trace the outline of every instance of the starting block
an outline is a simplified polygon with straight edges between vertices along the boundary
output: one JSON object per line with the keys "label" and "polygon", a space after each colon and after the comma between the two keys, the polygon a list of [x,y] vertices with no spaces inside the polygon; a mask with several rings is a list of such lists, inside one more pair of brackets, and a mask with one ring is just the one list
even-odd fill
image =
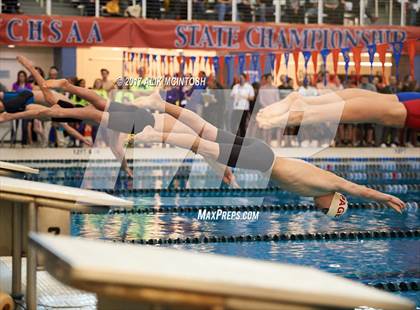
{"label": "starting block", "polygon": [[416,307],[411,301],[376,289],[311,268],[240,258],[153,247],[145,245],[132,245],[59,236],[30,234],[30,246],[35,246],[45,262],[46,270],[60,281],[68,285],[98,294],[98,310],[142,310],[151,309],[180,310],[205,309],[260,310],[359,309],[412,310]]}

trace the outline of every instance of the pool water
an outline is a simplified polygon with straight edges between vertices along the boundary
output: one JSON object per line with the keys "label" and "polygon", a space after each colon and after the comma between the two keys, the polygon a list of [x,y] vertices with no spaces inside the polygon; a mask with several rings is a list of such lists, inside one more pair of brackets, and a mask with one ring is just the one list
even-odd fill
{"label": "pool water", "polygon": [[[311,199],[300,197],[277,188],[275,183],[268,183],[257,173],[249,171],[238,171],[237,178],[242,190],[228,190],[203,163],[192,165],[168,160],[163,163],[152,161],[140,163],[136,168],[135,182],[118,173],[117,167],[101,167],[86,179],[96,188],[106,190],[112,194],[135,201],[135,212],[100,215],[86,214],[73,214],[72,219],[72,235],[123,242],[143,243],[148,240],[163,240],[163,244],[147,245],[251,258],[270,261],[310,266],[370,285],[388,285],[388,290],[411,299],[420,307],[420,238],[418,234],[390,237],[389,232],[412,232],[420,230],[420,159],[396,160],[386,158],[371,160],[346,160],[320,159],[313,163],[332,171],[348,179],[397,196],[407,202],[407,209],[402,215],[385,207],[352,207],[341,220],[331,219],[313,208],[293,208],[298,204],[311,204]],[[204,221],[198,219],[196,207],[253,206],[263,205],[281,205],[290,204],[289,208],[277,210],[255,208],[250,210],[259,211],[257,221]],[[84,174],[84,162],[38,163],[41,170],[37,180],[73,186],[81,186]],[[266,240],[262,237],[284,234],[291,235],[325,233],[388,232],[388,235],[376,238],[337,238],[333,240]],[[246,241],[222,242],[203,242],[203,238],[240,237],[244,240],[248,236],[253,237]],[[111,175],[117,180],[111,189],[107,181]],[[170,244],[166,241],[177,239],[184,240],[181,244]],[[361,200],[349,197],[350,202],[367,204]],[[198,238],[196,243],[185,243],[186,239]],[[187,211],[178,207],[195,206]],[[136,210],[148,210],[145,214]]]}

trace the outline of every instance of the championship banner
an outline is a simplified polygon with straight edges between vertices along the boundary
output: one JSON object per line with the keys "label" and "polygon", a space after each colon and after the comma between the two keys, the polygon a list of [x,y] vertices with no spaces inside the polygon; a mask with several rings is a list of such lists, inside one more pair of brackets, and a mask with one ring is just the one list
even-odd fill
{"label": "championship banner", "polygon": [[[244,23],[199,21],[189,22],[185,21],[149,20],[126,18],[63,17],[59,16],[32,16],[0,14],[0,43],[27,46],[49,46],[53,47],[90,46],[137,47],[175,49],[208,49],[224,51],[259,52],[304,50],[309,51],[328,49],[338,49],[387,43],[404,42],[409,39],[417,40],[420,36],[420,27],[378,26],[342,26],[313,24],[309,25],[258,23]],[[420,54],[420,42],[416,41],[416,53]]]}

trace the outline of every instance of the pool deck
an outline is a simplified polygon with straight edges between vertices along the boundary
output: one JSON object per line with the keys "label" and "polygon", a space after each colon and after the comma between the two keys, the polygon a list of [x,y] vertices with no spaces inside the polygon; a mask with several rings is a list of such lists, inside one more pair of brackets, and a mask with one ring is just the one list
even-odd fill
{"label": "pool deck", "polygon": [[[95,294],[82,291],[75,289],[61,283],[55,279],[44,270],[38,270],[37,275],[37,284],[38,306],[38,310],[56,309],[77,310],[75,309],[92,310],[96,309],[97,298]],[[0,273],[3,277],[0,277],[0,291],[11,292],[11,284],[10,277],[12,273],[12,257],[0,257]],[[22,273],[22,280],[23,288],[26,289],[26,258],[23,258]],[[26,309],[23,307],[17,307],[17,310]]]}
{"label": "pool deck", "polygon": [[[303,157],[324,158],[328,157],[349,158],[381,158],[388,157],[395,158],[420,157],[420,148],[337,148],[324,149],[318,148],[272,148],[278,157]],[[115,158],[109,148],[7,148],[0,148],[0,160],[10,161],[15,160],[71,160],[108,159],[113,160]],[[145,148],[127,149],[126,156],[127,159],[178,159],[191,158],[195,155],[191,152],[177,148],[165,148],[155,147],[153,148]]]}

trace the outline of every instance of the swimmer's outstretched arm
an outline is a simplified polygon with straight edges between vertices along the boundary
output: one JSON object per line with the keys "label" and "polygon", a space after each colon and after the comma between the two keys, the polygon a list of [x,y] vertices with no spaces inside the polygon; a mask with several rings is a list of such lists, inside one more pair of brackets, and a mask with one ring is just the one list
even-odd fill
{"label": "swimmer's outstretched arm", "polygon": [[340,177],[331,172],[322,169],[302,160],[277,157],[273,166],[271,177],[280,183],[281,187],[285,189],[299,194],[303,196],[310,196],[317,197],[336,192],[346,193],[354,196],[385,203],[390,207],[401,213],[404,207],[404,203],[399,199],[391,195],[385,194],[362,185],[355,184]]}
{"label": "swimmer's outstretched arm", "polygon": [[356,184],[346,180],[342,179],[338,183],[338,191],[343,191],[341,192],[347,193],[353,196],[360,197],[368,200],[372,200],[384,203],[388,206],[394,209],[398,212],[401,213],[405,206],[404,202],[403,202],[398,198],[394,196],[380,192],[362,185]]}

